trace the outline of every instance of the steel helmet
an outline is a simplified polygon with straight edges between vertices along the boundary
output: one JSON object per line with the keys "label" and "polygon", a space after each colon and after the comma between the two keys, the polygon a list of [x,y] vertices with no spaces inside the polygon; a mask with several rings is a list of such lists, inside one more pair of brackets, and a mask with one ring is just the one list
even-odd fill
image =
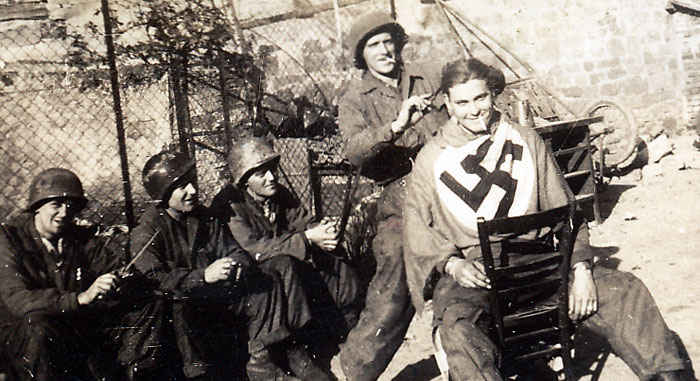
{"label": "steel helmet", "polygon": [[374,35],[380,32],[388,32],[392,34],[396,45],[397,55],[400,55],[401,51],[408,39],[403,27],[399,24],[387,14],[382,12],[373,12],[360,16],[353,25],[348,36],[348,46],[352,55],[354,65],[359,69],[367,69],[366,63],[363,57],[363,51],[366,41]]}
{"label": "steel helmet", "polygon": [[231,150],[228,156],[228,163],[234,185],[241,187],[253,171],[262,166],[273,162],[278,163],[281,155],[274,151],[271,143],[263,138],[255,137],[248,137],[236,143]]}
{"label": "steel helmet", "polygon": [[59,198],[71,198],[78,202],[78,210],[82,210],[87,202],[81,181],[76,174],[69,170],[62,168],[50,168],[41,172],[32,180],[29,190],[29,196],[27,210],[34,210],[48,200]]}
{"label": "steel helmet", "polygon": [[175,185],[193,170],[195,163],[184,153],[168,151],[162,151],[149,159],[144,166],[142,173],[143,186],[154,201],[167,201],[166,197]]}

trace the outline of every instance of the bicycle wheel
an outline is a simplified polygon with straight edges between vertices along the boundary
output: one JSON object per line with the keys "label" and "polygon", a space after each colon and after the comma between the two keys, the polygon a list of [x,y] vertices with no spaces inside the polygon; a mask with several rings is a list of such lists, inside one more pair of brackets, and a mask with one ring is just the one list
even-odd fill
{"label": "bicycle wheel", "polygon": [[585,112],[585,116],[603,116],[603,120],[598,123],[590,124],[591,134],[591,144],[594,145],[597,152],[593,155],[597,162],[599,170],[602,168],[603,175],[606,176],[611,172],[607,169],[613,170],[632,157],[635,151],[638,140],[637,124],[631,113],[615,102],[604,100],[596,102],[587,108]]}

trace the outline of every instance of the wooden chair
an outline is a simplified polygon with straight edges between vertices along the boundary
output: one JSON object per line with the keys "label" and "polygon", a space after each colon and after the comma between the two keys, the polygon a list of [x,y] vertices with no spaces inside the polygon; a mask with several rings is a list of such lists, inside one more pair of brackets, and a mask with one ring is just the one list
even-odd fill
{"label": "wooden chair", "polygon": [[[502,363],[501,370],[505,376],[515,373],[519,365],[530,364],[535,359],[561,357],[563,363],[566,380],[574,380],[571,358],[573,327],[568,315],[568,285],[570,262],[573,244],[572,221],[575,209],[575,202],[561,207],[523,216],[493,219],[489,221],[479,218],[477,225],[484,264],[492,286],[489,292],[491,310],[497,335],[493,338],[502,351]],[[436,350],[435,357],[443,381],[449,381],[449,368],[446,355],[442,347],[438,329],[433,329],[433,343]],[[527,239],[519,237],[533,231],[548,232],[549,239]],[[500,256],[496,262],[491,245],[500,246]],[[494,244],[491,239],[495,237],[503,240]],[[554,244],[555,230],[558,243]]]}
{"label": "wooden chair", "polygon": [[[591,143],[591,133],[589,125],[603,121],[601,116],[587,117],[539,125],[534,128],[545,141],[551,150],[568,184],[589,220],[594,219],[598,224],[602,223],[598,198],[600,191],[597,186],[603,180],[598,177],[603,170],[597,171],[592,160],[594,147]],[[592,204],[592,215],[590,212]]]}
{"label": "wooden chair", "polygon": [[[491,280],[492,287],[489,293],[490,305],[497,335],[496,340],[502,351],[502,370],[506,375],[516,369],[515,365],[530,362],[539,358],[562,357],[566,379],[573,380],[571,352],[573,328],[568,315],[568,284],[571,254],[573,245],[572,222],[575,205],[571,203],[561,207],[537,213],[517,217],[501,218],[486,221],[482,218],[478,218],[478,230],[483,260],[487,275]],[[551,241],[519,238],[515,237],[534,231],[548,231]],[[493,257],[491,238],[504,236],[511,237],[500,241],[501,254],[497,262]],[[554,244],[555,235],[559,244]]]}

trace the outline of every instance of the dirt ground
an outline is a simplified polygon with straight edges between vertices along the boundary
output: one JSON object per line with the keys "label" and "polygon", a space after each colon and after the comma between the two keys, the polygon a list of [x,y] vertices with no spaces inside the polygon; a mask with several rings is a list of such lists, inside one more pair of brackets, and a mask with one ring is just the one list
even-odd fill
{"label": "dirt ground", "polygon": [[[698,179],[700,175],[700,152],[692,147],[694,134],[670,138],[675,147],[673,154],[664,157],[657,163],[649,164],[622,177],[612,179],[601,197],[602,224],[591,227],[592,242],[602,260],[607,261],[621,270],[631,272],[643,280],[655,298],[670,328],[681,337],[690,358],[696,367],[700,359],[700,331],[695,324],[696,313],[700,311],[700,282],[697,273],[700,269],[700,203]],[[433,349],[430,334],[430,313],[415,318],[399,351],[379,381],[440,381],[439,372],[433,356]],[[579,343],[576,353],[581,360],[576,363],[576,373],[580,380],[620,381],[637,379],[630,369],[618,358],[607,350],[604,343],[592,342],[584,337]],[[344,381],[338,359],[334,358],[331,364],[333,372]]]}

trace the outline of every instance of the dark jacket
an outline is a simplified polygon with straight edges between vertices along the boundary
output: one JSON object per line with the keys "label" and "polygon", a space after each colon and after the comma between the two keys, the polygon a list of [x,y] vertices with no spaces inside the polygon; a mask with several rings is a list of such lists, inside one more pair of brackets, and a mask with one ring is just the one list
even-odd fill
{"label": "dark jacket", "polygon": [[192,292],[205,290],[204,272],[207,266],[219,258],[230,257],[245,267],[254,263],[249,254],[233,239],[227,226],[213,215],[205,208],[201,207],[188,214],[183,221],[174,220],[163,208],[153,206],[145,211],[133,233],[132,252],[137,254],[158,231],[158,234],[143,254],[135,263],[135,267],[147,277],[157,282],[159,288],[176,296],[192,296]]}
{"label": "dark jacket", "polygon": [[271,199],[272,210],[276,215],[275,224],[271,223],[265,216],[260,204],[253,199],[247,192],[242,192],[228,183],[215,197],[212,203],[212,209],[217,211],[229,227],[237,242],[259,262],[277,255],[285,254],[293,256],[301,260],[307,259],[310,242],[306,239],[304,232],[311,224],[315,222],[315,218],[303,207],[298,199],[286,188],[280,185],[279,190]]}
{"label": "dark jacket", "polygon": [[63,251],[61,257],[50,253],[43,244],[34,224],[33,214],[24,213],[1,226],[0,238],[0,324],[21,318],[30,312],[40,311],[46,314],[67,317],[94,312],[94,307],[78,306],[77,295],[88,288],[98,276],[119,268],[121,258],[107,249],[105,239],[95,237],[92,230],[72,225],[63,235]]}

